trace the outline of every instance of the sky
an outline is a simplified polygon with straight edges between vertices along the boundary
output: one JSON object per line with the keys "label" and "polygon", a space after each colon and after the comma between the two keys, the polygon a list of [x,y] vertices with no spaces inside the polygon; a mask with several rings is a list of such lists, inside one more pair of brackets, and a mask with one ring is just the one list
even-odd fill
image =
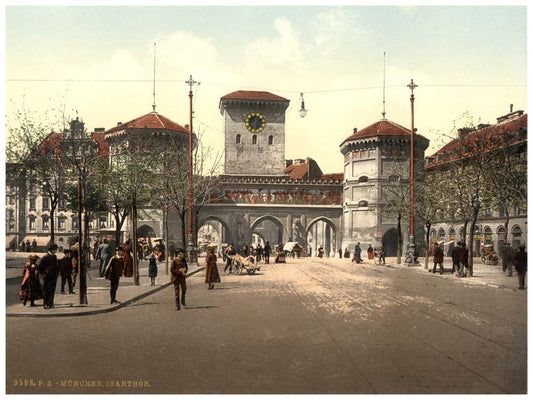
{"label": "sky", "polygon": [[[250,5],[240,2],[223,5],[182,6],[170,5],[148,6],[73,6],[8,3],[5,9],[5,121],[8,127],[13,123],[15,112],[23,108],[36,112],[54,129],[60,129],[61,116],[79,116],[90,131],[102,127],[108,130],[119,122],[127,122],[152,111],[155,49],[155,103],[157,112],[182,125],[189,123],[189,86],[184,82],[191,76],[201,83],[194,88],[194,130],[216,154],[224,149],[223,119],[218,106],[221,97],[236,90],[263,90],[291,99],[286,113],[286,159],[313,157],[325,173],[343,172],[343,160],[339,146],[356,128],[360,130],[382,119],[384,97],[386,118],[409,129],[411,125],[410,80],[415,81],[415,125],[418,133],[430,139],[429,156],[447,142],[468,114],[474,123],[496,123],[496,118],[509,112],[511,103],[514,110],[527,110],[527,9],[522,1],[511,6],[471,5],[412,6],[406,3],[389,6],[373,6],[347,2],[334,6],[316,3],[269,6]],[[300,118],[300,93],[303,93],[307,115]]]}

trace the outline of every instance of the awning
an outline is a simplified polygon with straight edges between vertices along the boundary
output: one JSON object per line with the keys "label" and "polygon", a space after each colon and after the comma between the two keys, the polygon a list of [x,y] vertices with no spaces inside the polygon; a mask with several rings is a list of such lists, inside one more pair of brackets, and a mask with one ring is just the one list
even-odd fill
{"label": "awning", "polygon": [[286,242],[283,248],[284,251],[291,251],[296,247],[300,248],[298,242]]}
{"label": "awning", "polygon": [[37,246],[47,246],[50,240],[50,237],[34,236],[27,236],[24,238],[24,242],[30,241],[30,244],[33,244],[34,239],[35,240],[37,244]]}
{"label": "awning", "polygon": [[455,242],[455,240],[450,240],[452,241],[449,241],[443,244],[445,245],[446,245],[446,246],[451,244]]}
{"label": "awning", "polygon": [[16,237],[16,235],[6,235],[6,248],[9,248],[11,244]]}

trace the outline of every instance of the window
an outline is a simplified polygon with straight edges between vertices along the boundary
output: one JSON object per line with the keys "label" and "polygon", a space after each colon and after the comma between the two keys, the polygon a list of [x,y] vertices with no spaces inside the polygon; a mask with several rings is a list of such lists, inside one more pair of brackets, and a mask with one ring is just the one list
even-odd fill
{"label": "window", "polygon": [[34,230],[36,229],[36,225],[35,223],[36,219],[35,216],[29,216],[29,230]]}
{"label": "window", "polygon": [[400,176],[396,175],[392,175],[390,176],[389,176],[388,180],[390,183],[395,182],[400,182],[401,180]]}
{"label": "window", "polygon": [[252,140],[252,144],[255,145],[257,144],[257,135],[253,135]]}
{"label": "window", "polygon": [[49,210],[49,198],[47,197],[43,197],[42,202],[42,209],[45,210]]}
{"label": "window", "polygon": [[65,208],[65,199],[62,197],[60,197],[58,201],[58,208],[62,210],[66,209]]}
{"label": "window", "polygon": [[58,221],[58,230],[65,230],[66,228],[66,218],[59,218]]}
{"label": "window", "polygon": [[368,182],[368,177],[366,176],[360,176],[358,182],[361,183]]}
{"label": "window", "polygon": [[49,228],[49,220],[50,220],[49,216],[45,215],[43,216],[42,217],[42,226],[43,230],[48,230]]}
{"label": "window", "polygon": [[72,229],[78,229],[78,220],[77,216],[73,216],[72,219]]}
{"label": "window", "polygon": [[361,201],[359,201],[358,206],[361,207],[368,207],[368,202],[363,200]]}
{"label": "window", "polygon": [[236,144],[241,144],[241,136],[242,135],[238,134],[236,136]]}
{"label": "window", "polygon": [[269,145],[273,145],[273,137],[271,134],[268,138],[268,143]]}
{"label": "window", "polygon": [[34,197],[30,197],[29,202],[29,210],[32,211],[32,210],[35,211],[36,209],[36,198]]}
{"label": "window", "polygon": [[98,223],[99,228],[107,228],[107,217],[101,217],[100,220],[99,225]]}

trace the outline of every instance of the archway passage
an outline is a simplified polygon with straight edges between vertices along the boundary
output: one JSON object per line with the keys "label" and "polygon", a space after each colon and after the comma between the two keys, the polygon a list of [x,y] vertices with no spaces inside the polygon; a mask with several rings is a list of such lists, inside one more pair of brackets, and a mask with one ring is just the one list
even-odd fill
{"label": "archway passage", "polygon": [[221,249],[232,241],[230,230],[224,221],[217,217],[213,216],[210,216],[200,221],[197,233],[198,243],[201,253],[206,251],[208,245],[217,245],[217,252],[223,250]]}
{"label": "archway passage", "polygon": [[318,250],[321,246],[324,251],[324,256],[329,257],[335,257],[337,246],[337,236],[335,226],[331,221],[325,218],[320,218],[311,222],[307,229],[306,239],[307,241],[307,255],[314,256],[318,256]]}
{"label": "archway passage", "polygon": [[268,216],[260,218],[253,223],[251,227],[252,237],[252,245],[257,246],[260,242],[263,248],[264,244],[268,241],[272,249],[274,249],[276,244],[283,243],[283,226],[281,222],[275,218]]}
{"label": "archway passage", "polygon": [[398,246],[397,247],[398,237],[398,232],[396,228],[391,228],[384,234],[382,239],[383,245],[385,251],[386,257],[393,257],[397,256]]}
{"label": "archway passage", "polygon": [[151,226],[147,225],[143,225],[139,227],[138,226],[136,234],[139,239],[139,237],[146,238],[152,238],[156,237],[155,231],[154,230]]}

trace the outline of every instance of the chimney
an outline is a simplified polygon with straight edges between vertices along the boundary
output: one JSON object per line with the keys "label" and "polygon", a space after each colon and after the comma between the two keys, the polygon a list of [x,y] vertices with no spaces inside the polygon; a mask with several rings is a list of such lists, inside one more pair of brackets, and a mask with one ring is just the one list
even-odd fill
{"label": "chimney", "polygon": [[120,126],[122,123],[123,122],[117,122],[117,126]]}
{"label": "chimney", "polygon": [[185,124],[184,127],[186,130],[189,130],[189,124]]}
{"label": "chimney", "polygon": [[105,132],[105,128],[95,128],[94,131],[96,133],[98,133]]}
{"label": "chimney", "polygon": [[514,112],[513,111],[513,104],[510,104],[510,113]]}
{"label": "chimney", "polygon": [[286,166],[286,168],[292,165],[293,163],[293,161],[291,160],[287,160],[289,159],[285,160]]}
{"label": "chimney", "polygon": [[463,140],[467,134],[471,133],[470,132],[474,131],[474,128],[464,127],[458,129],[458,138],[459,140]]}
{"label": "chimney", "polygon": [[354,126],[353,131],[354,134],[357,133],[358,129],[355,127]]}

